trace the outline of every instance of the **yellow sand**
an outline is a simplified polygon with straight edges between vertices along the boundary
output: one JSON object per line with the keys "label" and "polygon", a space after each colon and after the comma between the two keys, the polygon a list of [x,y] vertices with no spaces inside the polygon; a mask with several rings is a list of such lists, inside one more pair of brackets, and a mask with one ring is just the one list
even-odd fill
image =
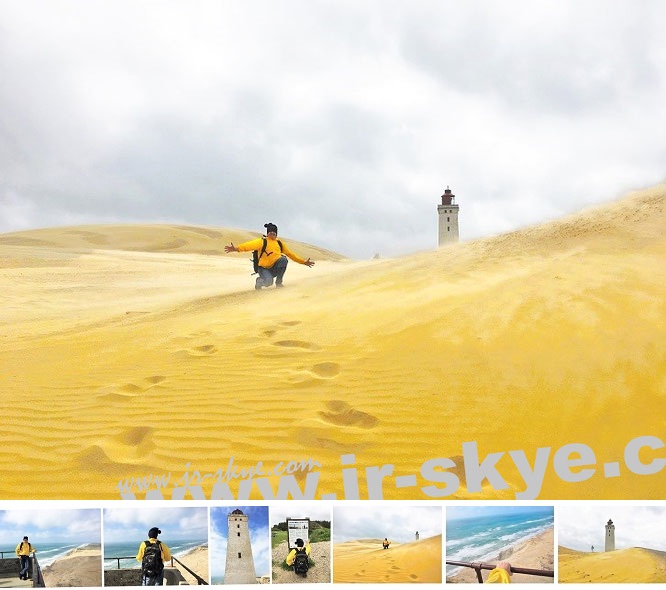
{"label": "yellow sand", "polygon": [[[494,559],[487,562],[491,564],[495,564],[500,561],[507,561],[514,567],[554,571],[554,529],[550,528],[515,546],[507,547]],[[511,577],[511,583],[554,583],[554,577],[539,576],[514,573]],[[464,568],[449,579],[448,577],[446,582],[461,583],[478,583],[476,571],[471,568]],[[491,570],[482,570],[482,578],[486,580]]]}
{"label": "yellow sand", "polygon": [[[0,235],[0,407],[4,431],[0,457],[0,498],[120,498],[116,485],[121,478],[168,473],[177,481],[186,468],[212,474],[233,458],[239,468],[312,458],[323,465],[317,496],[332,492],[343,498],[340,455],[355,454],[361,497],[365,497],[364,467],[394,464],[393,476],[417,474],[417,486],[397,488],[390,478],[385,481],[384,498],[426,498],[420,487],[432,484],[419,475],[423,461],[450,456],[460,465],[461,443],[476,440],[480,455],[522,449],[532,463],[538,446],[552,448],[540,498],[663,498],[662,477],[630,474],[623,466],[620,477],[604,478],[602,472],[581,483],[564,483],[551,468],[554,451],[567,443],[586,443],[594,449],[599,462],[622,461],[624,444],[636,436],[666,436],[663,411],[665,395],[665,321],[666,187],[660,186],[607,206],[542,226],[393,260],[349,261],[285,238],[295,251],[318,261],[312,270],[290,262],[283,290],[254,292],[247,254],[223,255],[223,244],[248,239],[252,234],[235,230],[170,226],[96,226],[33,231]],[[467,493],[460,467],[461,488],[449,498],[512,498],[526,486],[507,454],[496,465],[510,487],[494,491],[486,481],[481,493]],[[641,459],[649,463],[660,451],[645,451]]]}
{"label": "yellow sand", "polygon": [[594,582],[599,583],[666,583],[666,552],[638,547],[607,552],[581,552],[561,546],[558,549],[558,576],[559,582],[578,583]]}
{"label": "yellow sand", "polygon": [[382,539],[362,539],[335,544],[333,550],[333,583],[367,582],[372,583],[412,583],[417,582],[442,583],[442,537],[440,535],[415,542],[403,544],[392,542],[388,550],[382,549]]}

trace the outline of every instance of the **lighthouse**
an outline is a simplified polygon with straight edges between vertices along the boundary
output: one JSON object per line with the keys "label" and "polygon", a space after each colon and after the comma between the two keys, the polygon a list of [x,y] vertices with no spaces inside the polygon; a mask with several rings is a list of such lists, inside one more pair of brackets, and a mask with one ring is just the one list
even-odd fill
{"label": "lighthouse", "polygon": [[458,221],[459,205],[455,203],[455,196],[448,186],[441,197],[442,203],[437,205],[438,217],[438,246],[443,246],[447,244],[454,243],[459,241],[459,226]]}
{"label": "lighthouse", "polygon": [[257,584],[256,574],[251,545],[248,518],[240,509],[235,509],[228,516],[228,535],[224,584]]}
{"label": "lighthouse", "polygon": [[608,522],[605,526],[605,550],[606,552],[615,550],[615,526],[610,518]]}

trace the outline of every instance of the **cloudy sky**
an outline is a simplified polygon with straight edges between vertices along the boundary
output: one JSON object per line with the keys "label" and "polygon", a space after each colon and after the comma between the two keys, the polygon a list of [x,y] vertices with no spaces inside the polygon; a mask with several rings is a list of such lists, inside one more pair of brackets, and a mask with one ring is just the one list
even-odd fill
{"label": "cloudy sky", "polygon": [[9,545],[13,550],[26,534],[31,542],[39,551],[39,543],[48,544],[65,542],[80,543],[101,543],[101,513],[99,509],[68,509],[64,510],[52,509],[47,510],[32,509],[28,510],[0,510],[0,530],[1,534],[0,543],[4,547]]}
{"label": "cloudy sky", "polygon": [[557,507],[557,515],[558,545],[582,551],[590,551],[591,546],[595,546],[595,551],[603,551],[605,544],[605,525],[611,518],[615,526],[615,545],[617,550],[634,547],[643,547],[662,551],[666,551],[666,531],[664,527],[666,520],[666,506],[610,506],[604,505],[596,506],[588,503],[584,506],[572,506],[562,505]]}
{"label": "cloudy sky", "polygon": [[415,538],[415,532],[418,531],[421,539],[423,539],[442,534],[442,508],[437,506],[415,506],[388,504],[382,506],[378,505],[370,506],[335,506],[333,510],[333,542],[338,543],[358,539],[377,538],[381,539],[388,538],[392,541],[402,543],[412,542]]}
{"label": "cloudy sky", "polygon": [[659,0],[363,0],[198,0],[0,0],[0,233],[45,226],[119,222],[172,222],[262,230],[265,221],[277,222],[282,236],[317,244],[356,258],[405,254],[437,246],[436,204],[448,184],[460,205],[461,239],[469,240],[556,218],[591,204],[613,200],[628,191],[665,180],[666,145],[662,131],[666,126],[666,3]]}
{"label": "cloudy sky", "polygon": [[224,575],[226,563],[226,554],[228,534],[228,516],[234,509],[239,509],[247,516],[254,563],[257,576],[263,576],[270,575],[270,566],[271,556],[269,542],[270,536],[268,510],[268,506],[233,506],[229,507],[213,507],[210,511],[211,526],[210,530],[211,574],[213,584]]}
{"label": "cloudy sky", "polygon": [[208,509],[204,507],[194,507],[176,508],[153,506],[147,506],[139,508],[129,508],[125,506],[121,508],[104,509],[103,519],[104,525],[104,541],[110,543],[122,542],[137,538],[137,544],[146,539],[149,528],[158,527],[162,532],[159,538],[169,544],[170,540],[208,540]]}

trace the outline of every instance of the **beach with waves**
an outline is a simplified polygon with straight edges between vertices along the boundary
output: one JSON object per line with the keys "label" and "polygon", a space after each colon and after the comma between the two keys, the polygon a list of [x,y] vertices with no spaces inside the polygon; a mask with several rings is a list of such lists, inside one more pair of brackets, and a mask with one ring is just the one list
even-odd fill
{"label": "beach with waves", "polygon": [[85,544],[63,552],[57,552],[44,559],[39,555],[43,552],[38,552],[38,557],[46,587],[97,587],[102,586],[102,567],[101,544]]}
{"label": "beach with waves", "polygon": [[[328,494],[344,499],[341,457],[352,456],[361,476],[365,467],[391,464],[393,473],[382,481],[384,499],[515,499],[528,485],[508,451],[520,450],[533,459],[538,448],[551,449],[543,478],[528,494],[543,499],[646,499],[662,497],[653,479],[622,468],[620,477],[592,477],[574,484],[563,480],[551,467],[555,451],[571,443],[585,443],[604,461],[622,460],[626,443],[638,437],[664,433],[661,413],[644,411],[663,402],[665,324],[666,187],[662,185],[556,220],[509,233],[392,259],[354,260],[281,236],[294,252],[317,261],[313,268],[289,263],[284,288],[256,291],[248,253],[224,254],[224,245],[252,239],[259,234],[235,228],[173,225],[103,225],[48,228],[0,235],[0,317],[4,330],[0,343],[0,406],[6,430],[0,455],[0,497],[7,499],[120,499],[119,482],[153,475],[171,477],[163,492],[168,499],[185,471],[201,473],[203,495],[210,498],[220,469],[232,460],[245,470],[261,462],[266,469],[312,458],[321,466],[312,482],[316,499]],[[468,489],[462,443],[474,441],[481,462],[488,453],[504,453],[496,464],[501,486],[484,480]],[[434,471],[420,469],[433,458],[453,462],[447,490]],[[255,483],[242,492],[254,500],[271,494]],[[276,493],[281,477],[269,474],[264,482]],[[368,497],[367,479],[359,477],[358,496]],[[395,485],[398,476],[414,476],[415,485]],[[235,498],[240,479],[224,480]],[[305,473],[297,472],[291,478],[304,489]],[[129,484],[129,493],[145,498],[145,491]],[[24,436],[39,423],[40,436]]]}
{"label": "beach with waves", "polygon": [[[447,520],[446,561],[479,562],[495,565],[498,561],[509,561],[514,567],[545,570],[554,570],[554,514],[552,508],[538,509],[525,509],[518,507],[508,513],[498,513],[491,509],[484,510],[485,514],[457,519]],[[446,582],[458,583],[463,582],[478,583],[475,570],[471,568],[447,565]],[[552,583],[554,578],[519,574],[513,574],[511,583]],[[488,573],[487,569],[483,574],[485,580]],[[453,508],[446,512],[453,512]]]}

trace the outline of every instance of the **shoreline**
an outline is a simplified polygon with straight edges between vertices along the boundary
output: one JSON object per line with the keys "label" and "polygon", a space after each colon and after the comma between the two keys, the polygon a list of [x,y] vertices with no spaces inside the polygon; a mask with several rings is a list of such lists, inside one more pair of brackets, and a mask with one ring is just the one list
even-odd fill
{"label": "shoreline", "polygon": [[[207,543],[200,545],[192,548],[182,554],[172,556],[178,560],[201,577],[210,584],[209,565],[209,548]],[[197,585],[197,579],[180,565],[174,561],[174,566],[183,576],[188,583],[192,585]]]}
{"label": "shoreline", "polygon": [[95,543],[88,543],[72,549],[63,555],[57,558],[50,564],[42,568],[43,577],[47,587],[63,586],[76,587],[102,586],[102,557],[101,544]]}
{"label": "shoreline", "polygon": [[[487,561],[489,563],[496,563],[500,561],[508,561],[517,567],[554,570],[554,528],[551,524],[547,529],[514,544],[506,546],[498,552],[494,558]],[[451,576],[446,576],[446,583],[478,583],[476,572],[473,568],[464,568]],[[554,578],[520,574],[514,574],[511,578],[511,583],[554,583]],[[483,570],[482,575],[485,582],[490,570]]]}

